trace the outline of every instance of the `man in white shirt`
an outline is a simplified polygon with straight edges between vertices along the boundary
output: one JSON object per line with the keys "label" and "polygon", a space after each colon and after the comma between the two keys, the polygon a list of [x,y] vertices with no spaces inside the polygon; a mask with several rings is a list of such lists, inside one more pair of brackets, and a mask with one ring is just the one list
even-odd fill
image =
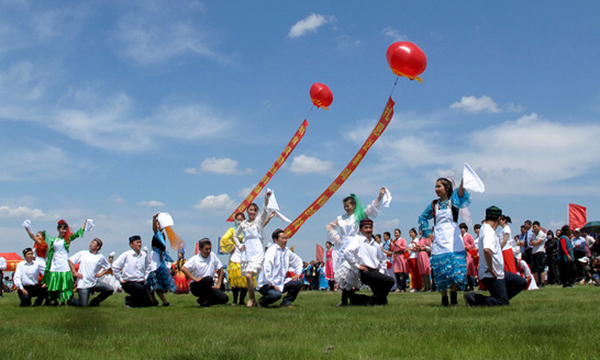
{"label": "man in white shirt", "polygon": [[531,241],[532,251],[532,264],[531,268],[534,278],[536,282],[540,287],[544,287],[545,269],[545,259],[546,255],[545,250],[546,233],[542,230],[539,221],[535,220],[532,225],[532,230],[534,234],[534,240]]}
{"label": "man in white shirt", "polygon": [[[190,285],[190,290],[193,295],[198,297],[197,301],[200,306],[204,308],[214,305],[226,304],[229,299],[226,293],[220,290],[223,280],[224,275],[223,264],[212,251],[212,245],[209,238],[204,238],[198,242],[199,253],[188,260],[181,269],[184,274],[193,281]],[[218,275],[217,283],[214,285],[214,276],[216,272]]]}
{"label": "man in white shirt", "polygon": [[121,254],[114,262],[112,266],[113,274],[121,283],[123,291],[129,294],[125,299],[125,307],[148,307],[153,305],[149,294],[145,286],[145,282],[150,271],[151,260],[146,251],[141,251],[142,247],[142,241],[140,235],[134,235],[129,238],[129,244],[131,249]]}
{"label": "man in white shirt", "polygon": [[282,298],[282,293],[288,293],[283,298],[281,304],[282,307],[291,307],[301,289],[302,285],[300,278],[302,271],[302,261],[300,257],[287,248],[288,238],[284,230],[276,229],[272,234],[273,243],[266,251],[263,265],[263,269],[258,280],[259,291],[263,296],[258,301],[261,307],[267,307]]}
{"label": "man in white shirt", "polygon": [[[70,257],[68,261],[73,275],[77,280],[77,291],[79,299],[72,297],[68,304],[83,307],[87,307],[90,293],[100,293],[88,305],[92,307],[98,306],[113,293],[113,289],[108,285],[97,280],[111,270],[111,265],[103,255],[98,253],[103,245],[102,239],[96,238],[90,242],[89,251],[81,251]],[[75,264],[79,264],[79,270],[75,271]]]}
{"label": "man in white shirt", "polygon": [[18,295],[21,301],[20,306],[25,307],[31,306],[31,298],[36,297],[36,300],[32,306],[40,306],[46,299],[46,305],[49,304],[47,300],[48,292],[45,284],[39,284],[39,278],[44,275],[45,270],[44,266],[38,262],[34,261],[34,254],[32,248],[27,248],[23,250],[23,254],[25,261],[20,262],[15,269],[13,280],[14,284],[18,289]]}
{"label": "man in white shirt", "polygon": [[6,260],[4,257],[0,256],[0,297],[3,297],[3,271],[6,270],[7,265]]}
{"label": "man in white shirt", "polygon": [[490,294],[489,297],[471,292],[464,293],[465,302],[467,306],[484,306],[509,305],[509,300],[527,287],[527,282],[519,275],[504,271],[504,262],[499,240],[495,231],[499,224],[499,219],[503,211],[494,205],[486,209],[486,216],[480,231],[479,257],[480,257],[479,271],[478,275],[480,280],[488,290]]}
{"label": "man in white shirt", "polygon": [[357,234],[351,241],[344,254],[344,258],[351,266],[359,271],[360,280],[363,284],[368,285],[374,295],[370,296],[353,294],[350,299],[352,305],[387,305],[387,296],[393,287],[395,282],[393,278],[385,274],[387,266],[385,255],[381,247],[375,240],[372,235],[373,231],[373,221],[367,218],[360,221],[359,228],[360,234]]}

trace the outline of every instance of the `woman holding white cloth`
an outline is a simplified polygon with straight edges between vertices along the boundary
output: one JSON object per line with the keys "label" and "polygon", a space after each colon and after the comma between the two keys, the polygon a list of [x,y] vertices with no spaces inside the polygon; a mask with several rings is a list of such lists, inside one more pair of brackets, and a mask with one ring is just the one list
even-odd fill
{"label": "woman holding white cloth", "polygon": [[[263,230],[269,218],[269,212],[267,208],[268,200],[273,192],[267,191],[265,195],[265,207],[259,216],[259,208],[255,203],[251,203],[247,209],[248,219],[243,221],[235,231],[233,239],[236,245],[236,250],[240,252],[241,258],[241,272],[246,278],[247,282],[248,296],[247,307],[252,307],[257,306],[254,289],[255,286],[253,278],[257,275],[262,268],[264,257]],[[243,235],[243,243],[238,239]]]}

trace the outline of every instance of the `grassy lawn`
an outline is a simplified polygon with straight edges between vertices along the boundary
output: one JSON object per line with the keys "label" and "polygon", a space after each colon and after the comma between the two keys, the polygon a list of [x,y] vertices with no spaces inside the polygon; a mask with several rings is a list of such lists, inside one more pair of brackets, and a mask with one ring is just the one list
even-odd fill
{"label": "grassy lawn", "polygon": [[439,293],[390,294],[389,306],[361,308],[353,307],[335,308],[341,294],[326,292],[301,292],[294,308],[250,309],[226,305],[201,310],[191,295],[167,295],[172,306],[140,309],[123,308],[124,294],[118,294],[111,297],[98,308],[47,307],[19,308],[17,293],[7,294],[0,301],[0,359],[7,359],[266,359],[390,359],[399,358],[424,359],[600,359],[600,288],[578,284],[573,290],[554,286],[518,295],[508,308],[466,308],[460,297],[460,306],[453,308],[439,308]]}

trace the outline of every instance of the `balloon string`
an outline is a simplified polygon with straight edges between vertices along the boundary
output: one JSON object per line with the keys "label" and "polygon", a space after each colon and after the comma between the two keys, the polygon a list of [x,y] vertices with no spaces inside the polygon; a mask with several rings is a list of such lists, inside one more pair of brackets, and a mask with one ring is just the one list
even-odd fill
{"label": "balloon string", "polygon": [[311,107],[309,111],[305,117],[305,119],[308,119],[309,114],[312,112],[315,106],[314,105],[312,106]]}
{"label": "balloon string", "polygon": [[392,88],[390,95],[391,98],[393,94],[399,78],[399,76],[397,76]]}

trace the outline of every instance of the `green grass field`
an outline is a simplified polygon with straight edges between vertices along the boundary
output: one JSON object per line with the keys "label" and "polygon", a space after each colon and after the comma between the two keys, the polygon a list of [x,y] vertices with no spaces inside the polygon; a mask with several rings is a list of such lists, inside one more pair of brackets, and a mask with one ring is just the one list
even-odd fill
{"label": "green grass field", "polygon": [[123,308],[124,294],[118,294],[111,297],[98,308],[49,307],[19,308],[17,293],[7,294],[0,301],[0,359],[308,359],[600,359],[600,288],[587,285],[578,285],[572,290],[554,286],[518,295],[509,307],[493,308],[466,308],[460,294],[459,307],[439,308],[439,293],[390,294],[388,307],[357,307],[335,308],[341,294],[329,292],[301,292],[293,308],[248,309],[229,305],[200,309],[191,295],[167,295],[172,306],[140,309]]}

